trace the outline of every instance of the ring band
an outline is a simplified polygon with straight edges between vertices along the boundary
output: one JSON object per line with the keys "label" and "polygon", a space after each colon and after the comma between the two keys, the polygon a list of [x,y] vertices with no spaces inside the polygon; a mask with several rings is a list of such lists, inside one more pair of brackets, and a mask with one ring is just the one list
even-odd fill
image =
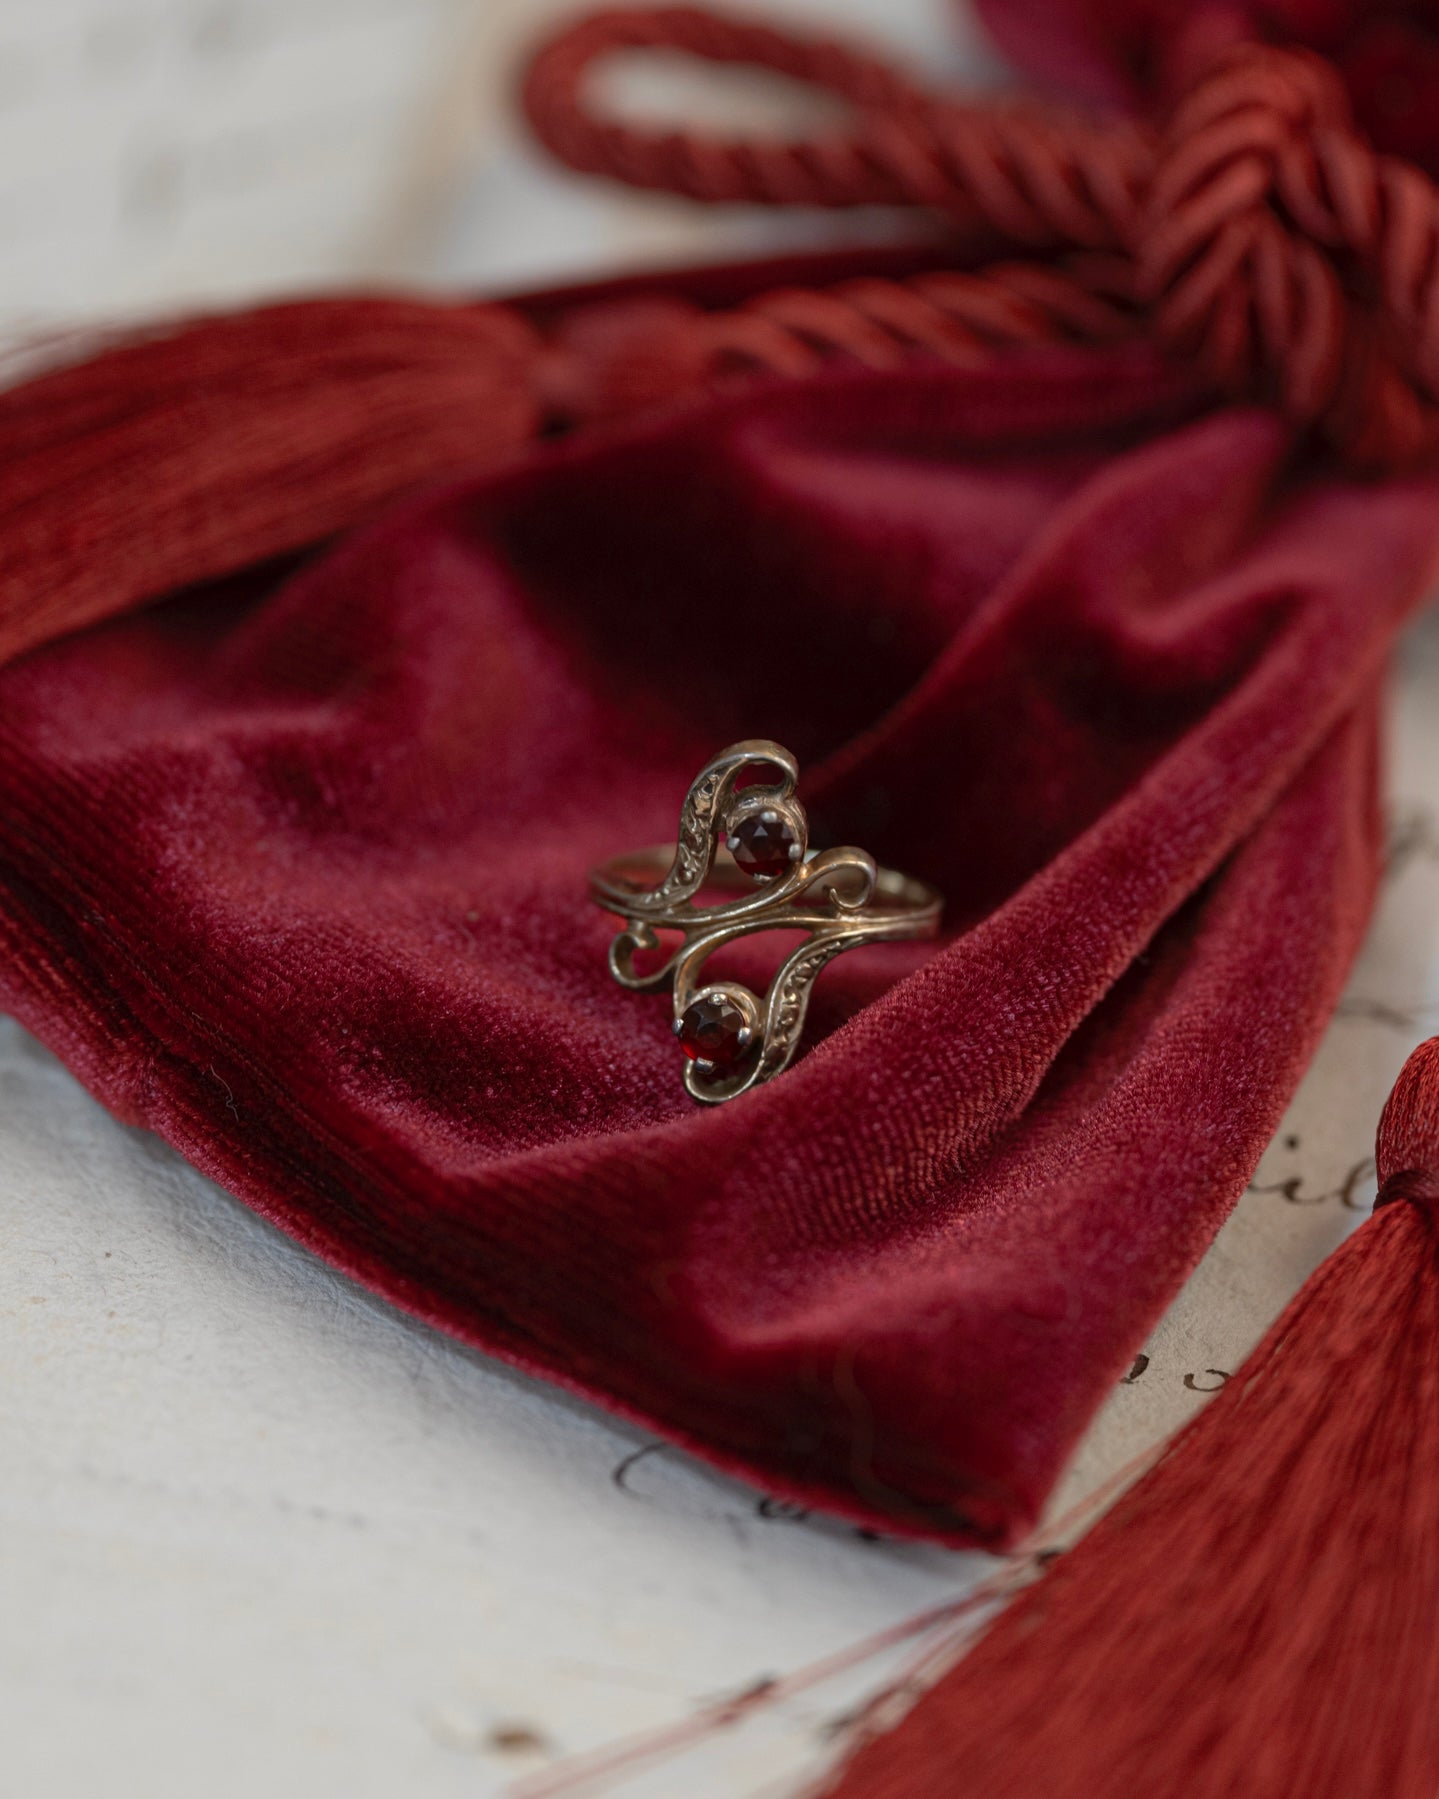
{"label": "ring band", "polygon": [[[626,921],[609,948],[609,968],[618,983],[631,991],[653,991],[672,984],[674,1031],[688,1060],[683,1079],[692,1098],[709,1104],[728,1100],[784,1071],[797,1050],[814,981],[827,962],[847,950],[867,943],[932,937],[938,929],[942,900],[932,887],[895,871],[878,867],[868,853],[852,847],[810,852],[806,814],[797,797],[798,768],[793,755],[771,740],[745,740],[720,753],[698,774],[683,804],[677,844],[620,855],[590,872],[590,893],[596,904]],[[716,950],[742,936],[770,929],[803,930],[806,939],[782,961],[763,1000],[735,981],[705,983],[703,965]],[[660,930],[681,934],[682,942],[658,968],[641,973],[635,957],[661,950]],[[734,896],[697,904],[702,888]],[[758,773],[779,774],[779,781],[758,779]]]}

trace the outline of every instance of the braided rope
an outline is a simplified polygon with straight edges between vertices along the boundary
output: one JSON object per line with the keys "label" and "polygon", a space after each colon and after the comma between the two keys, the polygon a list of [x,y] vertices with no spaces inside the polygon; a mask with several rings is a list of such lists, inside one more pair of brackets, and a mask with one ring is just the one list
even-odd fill
{"label": "braided rope", "polygon": [[[879,59],[831,40],[786,34],[765,25],[724,19],[697,7],[601,11],[570,26],[536,53],[524,81],[523,101],[532,128],[554,155],[579,172],[606,175],[636,187],[670,192],[699,201],[841,208],[880,205],[925,206],[996,226],[1015,243],[1115,247],[1115,224],[1132,214],[1144,160],[1144,138],[1128,126],[1095,127],[1077,116],[1056,124],[1045,110],[1012,104],[962,109],[941,103]],[[649,130],[595,114],[585,95],[595,65],[619,51],[674,50],[714,63],[761,67],[848,101],[858,117],[855,129],[809,140],[719,139],[689,130]],[[1090,139],[1088,162],[1066,168],[1056,151],[1070,133]]]}
{"label": "braided rope", "polygon": [[839,355],[874,368],[894,366],[916,351],[950,364],[968,365],[998,349],[1068,339],[1090,342],[1116,341],[1135,334],[1135,312],[1097,295],[1081,281],[1058,270],[1015,264],[990,266],[981,276],[941,271],[901,281],[871,278],[846,281],[825,290],[788,289],[763,295],[732,312],[712,315],[697,322],[697,332],[715,356],[775,373],[806,372],[821,362]]}
{"label": "braided rope", "polygon": [[[880,368],[916,354],[960,363],[1006,346],[1061,338],[1100,342],[1147,329],[1167,351],[1197,358],[1226,391],[1268,400],[1362,465],[1401,466],[1439,450],[1439,192],[1419,169],[1377,153],[1355,130],[1338,73],[1308,51],[1244,45],[1211,65],[1159,132],[1006,101],[954,102],[931,95],[876,58],[846,47],[684,7],[598,13],[561,33],[534,57],[525,85],[525,108],[540,139],[570,167],[708,202],[842,207],[880,204],[924,208],[1043,259],[983,270],[770,294],[731,313],[694,316],[687,353],[700,375],[755,369],[799,375],[838,355]],[[689,130],[649,130],[596,115],[588,98],[595,65],[618,50],[678,50],[716,63],[755,64],[841,97],[855,112],[852,128],[806,141],[720,139]]]}

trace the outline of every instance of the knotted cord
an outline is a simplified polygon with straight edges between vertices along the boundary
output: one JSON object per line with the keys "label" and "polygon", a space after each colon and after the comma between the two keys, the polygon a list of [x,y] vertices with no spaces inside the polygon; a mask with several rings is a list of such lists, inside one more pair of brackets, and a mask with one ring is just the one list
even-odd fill
{"label": "knotted cord", "polygon": [[[1363,467],[1406,466],[1439,448],[1439,194],[1425,173],[1374,149],[1355,129],[1339,73],[1311,52],[1252,43],[1218,54],[1168,118],[1152,127],[1003,99],[955,100],[928,92],[872,55],[687,8],[600,12],[564,30],[534,57],[525,84],[525,109],[542,142],[573,169],[706,202],[841,207],[888,205],[922,209],[966,230],[991,232],[1009,255],[974,274],[943,273],[768,294],[730,313],[670,317],[664,380],[683,368],[699,382],[747,368],[799,375],[834,357],[885,368],[915,354],[961,363],[1001,347],[1060,339],[1101,342],[1146,331],[1169,353],[1196,358],[1226,393],[1269,401]],[[649,129],[598,114],[590,102],[596,65],[620,51],[680,51],[715,63],[758,65],[843,98],[855,113],[851,127],[804,141],[729,140],[689,129]],[[591,393],[628,392],[654,351],[635,338],[625,351],[617,313],[607,334],[586,328],[607,369]]]}

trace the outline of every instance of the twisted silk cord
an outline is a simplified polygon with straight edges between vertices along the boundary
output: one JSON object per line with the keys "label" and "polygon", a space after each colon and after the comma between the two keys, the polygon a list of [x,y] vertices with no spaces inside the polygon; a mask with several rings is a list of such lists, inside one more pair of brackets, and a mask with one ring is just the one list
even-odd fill
{"label": "twisted silk cord", "polygon": [[[539,136],[571,166],[707,201],[912,208],[943,224],[926,272],[772,291],[725,310],[655,293],[474,307],[377,298],[313,299],[145,331],[0,390],[0,660],[155,596],[323,540],[440,473],[511,453],[543,432],[690,398],[756,376],[804,377],[826,365],[973,364],[1011,347],[1151,338],[1165,353],[1196,363],[1213,389],[1270,403],[1353,465],[1382,473],[1439,451],[1439,196],[1421,171],[1375,152],[1355,133],[1336,71],[1311,53],[1241,43],[1210,56],[1168,120],[1153,129],[1013,101],[960,104],[929,94],[870,55],[687,9],[606,12],[571,26],[540,50],[527,75],[525,102]],[[761,66],[839,95],[855,115],[848,128],[808,142],[722,141],[689,131],[643,130],[592,110],[591,75],[611,52],[677,50],[721,63]],[[994,261],[960,272],[955,232]]]}
{"label": "twisted silk cord", "polygon": [[[1355,130],[1339,73],[1312,52],[1247,43],[1219,53],[1157,129],[1009,100],[957,103],[925,91],[876,58],[826,40],[803,38],[685,8],[600,12],[566,29],[538,51],[525,78],[525,111],[542,142],[571,168],[712,203],[915,207],[996,239],[1008,256],[975,274],[933,273],[771,293],[730,312],[705,315],[672,303],[647,319],[648,345],[593,341],[556,370],[557,392],[581,413],[636,401],[636,386],[665,391],[751,369],[796,376],[838,357],[881,368],[918,355],[963,363],[1001,347],[1058,340],[1104,342],[1147,332],[1170,354],[1197,359],[1222,391],[1271,403],[1358,465],[1384,471],[1412,464],[1439,449],[1439,192],[1420,169],[1375,151]],[[855,111],[850,128],[806,141],[725,140],[690,130],[649,130],[596,113],[591,96],[596,65],[616,52],[660,50],[767,69],[838,95]],[[561,391],[581,366],[592,388],[586,404]]]}

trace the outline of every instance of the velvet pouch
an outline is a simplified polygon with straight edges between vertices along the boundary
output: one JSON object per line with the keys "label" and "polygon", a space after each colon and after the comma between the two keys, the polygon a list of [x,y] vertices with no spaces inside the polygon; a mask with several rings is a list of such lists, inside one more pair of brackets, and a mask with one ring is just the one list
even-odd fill
{"label": "velvet pouch", "polygon": [[[1427,583],[1439,544],[1439,482],[1417,478],[1372,487],[1304,467],[1279,421],[1256,408],[1204,412],[1186,379],[1137,346],[1026,352],[982,370],[835,371],[576,436],[407,503],[319,556],[249,570],[37,649],[0,671],[0,997],[119,1117],[147,1127],[306,1246],[435,1326],[634,1418],[772,1490],[890,1530],[998,1545],[1029,1525],[1076,1437],[1237,1198],[1318,1037],[1363,929],[1377,874],[1376,705],[1392,635]],[[758,735],[793,749],[819,840],[856,843],[944,892],[942,941],[854,951],[819,980],[804,1055],[783,1078],[712,1111],[686,1098],[665,999],[624,994],[605,970],[610,921],[585,902],[589,864],[672,834],[688,780],[718,747]],[[763,986],[764,937],[735,951],[734,972]]]}

